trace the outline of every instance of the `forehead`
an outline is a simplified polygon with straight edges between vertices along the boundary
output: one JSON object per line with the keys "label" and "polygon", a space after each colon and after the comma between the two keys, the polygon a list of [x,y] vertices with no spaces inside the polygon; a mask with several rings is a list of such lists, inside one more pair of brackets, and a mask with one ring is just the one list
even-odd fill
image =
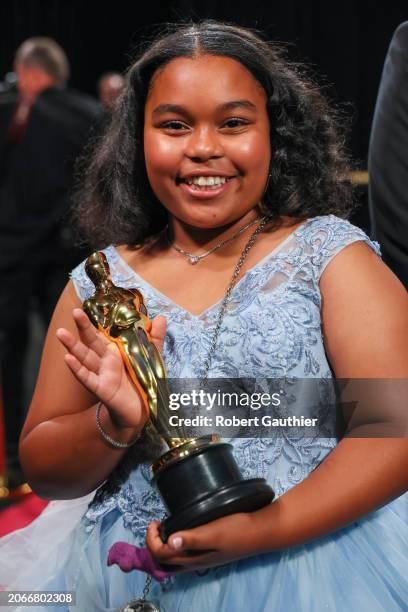
{"label": "forehead", "polygon": [[165,102],[181,104],[195,108],[198,103],[202,106],[206,104],[217,104],[232,99],[248,99],[257,106],[265,107],[266,99],[266,94],[263,88],[247,68],[237,61],[229,57],[204,55],[196,58],[178,58],[171,61],[163,68],[156,71],[152,78],[146,103],[146,107],[152,109],[157,105]]}

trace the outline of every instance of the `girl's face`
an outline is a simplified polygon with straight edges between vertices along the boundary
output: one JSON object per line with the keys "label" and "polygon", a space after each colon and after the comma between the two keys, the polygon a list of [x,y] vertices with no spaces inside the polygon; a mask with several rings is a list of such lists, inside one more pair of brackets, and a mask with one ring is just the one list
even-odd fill
{"label": "girl's face", "polygon": [[262,197],[267,181],[271,155],[269,135],[269,120],[266,108],[266,93],[248,70],[237,61],[227,57],[205,55],[197,58],[177,58],[155,73],[145,107],[144,148],[147,173],[153,191],[170,214],[186,224],[199,228],[216,228],[238,220],[255,207]]}

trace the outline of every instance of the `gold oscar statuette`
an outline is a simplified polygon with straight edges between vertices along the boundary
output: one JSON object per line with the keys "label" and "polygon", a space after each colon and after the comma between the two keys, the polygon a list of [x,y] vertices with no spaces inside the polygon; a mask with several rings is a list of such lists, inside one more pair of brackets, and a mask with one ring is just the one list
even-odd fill
{"label": "gold oscar statuette", "polygon": [[221,441],[218,435],[214,434],[192,438],[186,437],[182,428],[169,427],[169,382],[164,362],[150,335],[152,325],[141,292],[136,288],[117,287],[112,281],[106,256],[100,251],[94,253],[86,260],[85,271],[95,287],[94,295],[84,302],[83,308],[93,325],[111,341],[117,345],[129,376],[139,392],[149,417],[149,424],[161,437],[169,449],[152,464],[153,479],[169,512],[169,516],[162,522],[160,532],[164,542],[175,531],[191,528],[232,513],[253,511],[267,505],[273,499],[274,493],[264,479],[258,478],[247,480],[243,479],[232,452],[232,446]]}

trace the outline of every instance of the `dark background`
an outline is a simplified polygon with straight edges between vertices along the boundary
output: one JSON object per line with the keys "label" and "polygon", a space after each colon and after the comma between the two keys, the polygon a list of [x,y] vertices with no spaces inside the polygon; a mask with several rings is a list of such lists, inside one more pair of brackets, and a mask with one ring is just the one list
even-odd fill
{"label": "dark background", "polygon": [[290,56],[294,59],[308,62],[328,87],[327,92],[339,102],[346,105],[347,111],[353,118],[350,140],[350,147],[361,168],[365,168],[370,127],[384,58],[393,32],[400,22],[408,19],[408,2],[383,1],[367,3],[360,0],[342,2],[303,0],[246,0],[217,1],[213,0],[190,2],[179,0],[172,2],[153,0],[142,2],[119,0],[110,3],[70,0],[9,0],[0,5],[1,36],[0,41],[0,78],[11,69],[15,49],[25,38],[36,35],[52,36],[65,48],[71,63],[71,86],[94,94],[98,75],[107,70],[125,70],[142,37],[152,35],[152,27],[167,21],[183,21],[207,17],[228,20],[236,23],[261,29],[272,39],[288,43]]}

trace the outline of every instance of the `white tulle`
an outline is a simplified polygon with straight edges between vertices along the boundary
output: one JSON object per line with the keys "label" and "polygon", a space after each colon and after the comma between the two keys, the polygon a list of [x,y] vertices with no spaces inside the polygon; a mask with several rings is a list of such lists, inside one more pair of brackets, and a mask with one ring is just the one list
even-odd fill
{"label": "white tulle", "polygon": [[85,511],[94,494],[93,492],[78,499],[52,501],[36,519],[25,528],[13,532],[0,539],[0,590],[31,590],[40,589],[44,582],[44,577],[49,578],[65,564],[70,554],[72,543],[72,534]]}

